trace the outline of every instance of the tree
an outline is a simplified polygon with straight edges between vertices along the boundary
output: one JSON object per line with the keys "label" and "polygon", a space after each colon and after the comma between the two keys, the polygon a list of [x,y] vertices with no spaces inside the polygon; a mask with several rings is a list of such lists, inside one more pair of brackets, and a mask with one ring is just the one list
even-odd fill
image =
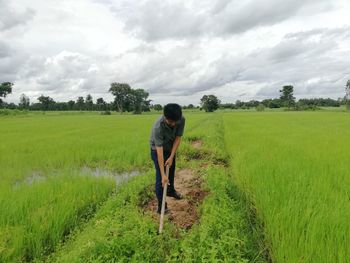
{"label": "tree", "polygon": [[133,107],[134,113],[135,114],[141,114],[142,111],[144,106],[148,106],[149,104],[146,99],[148,98],[149,94],[142,89],[138,89],[134,90],[131,89],[131,99]]}
{"label": "tree", "polygon": [[84,99],[81,95],[79,98],[78,96],[77,102],[76,100],[75,106],[77,110],[84,110],[85,108],[85,104]]}
{"label": "tree", "polygon": [[288,109],[295,105],[295,96],[294,98],[293,93],[294,87],[291,85],[286,85],[288,86],[283,86],[282,90],[280,90],[281,96],[280,94],[280,99],[284,106],[289,108]]}
{"label": "tree", "polygon": [[0,106],[2,105],[3,101],[2,102],[1,97],[5,98],[7,95],[12,93],[12,88],[14,84],[10,82],[4,82],[0,84]]}
{"label": "tree", "polygon": [[212,95],[205,95],[201,98],[201,102],[200,103],[203,109],[207,112],[212,112],[219,108],[220,101],[216,96]]}
{"label": "tree", "polygon": [[52,110],[54,108],[55,102],[53,99],[48,96],[41,95],[38,99],[38,100],[41,104],[41,108],[43,111]]}
{"label": "tree", "polygon": [[350,109],[350,80],[348,80],[346,86],[346,106],[349,111]]}
{"label": "tree", "polygon": [[86,110],[87,110],[91,111],[93,108],[93,99],[91,95],[89,93],[86,97],[85,102],[85,106]]}
{"label": "tree", "polygon": [[131,102],[132,90],[128,83],[118,83],[114,82],[116,83],[111,83],[111,86],[109,90],[115,97],[115,98],[114,102],[117,108],[118,112],[123,113],[125,106]]}
{"label": "tree", "polygon": [[74,110],[75,102],[76,101],[70,100],[67,102],[67,106],[68,110]]}
{"label": "tree", "polygon": [[107,105],[103,98],[98,98],[96,102],[97,108],[99,111],[104,110],[108,109],[107,108]]}
{"label": "tree", "polygon": [[21,94],[20,98],[19,107],[21,109],[29,109],[30,103],[30,101],[29,96],[28,98],[25,94]]}
{"label": "tree", "polygon": [[4,97],[4,99],[7,95],[12,93],[12,88],[14,84],[10,82],[2,82],[4,83],[0,84],[0,97]]}
{"label": "tree", "polygon": [[159,111],[161,111],[163,108],[161,104],[156,104],[153,106],[154,110]]}

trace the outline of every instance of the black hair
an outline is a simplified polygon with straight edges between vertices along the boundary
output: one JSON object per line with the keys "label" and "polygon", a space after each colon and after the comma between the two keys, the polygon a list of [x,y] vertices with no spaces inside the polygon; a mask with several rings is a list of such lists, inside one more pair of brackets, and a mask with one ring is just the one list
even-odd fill
{"label": "black hair", "polygon": [[164,116],[168,119],[172,120],[177,122],[178,121],[182,118],[182,110],[180,105],[174,103],[170,103],[164,106],[164,108],[163,113],[164,111]]}

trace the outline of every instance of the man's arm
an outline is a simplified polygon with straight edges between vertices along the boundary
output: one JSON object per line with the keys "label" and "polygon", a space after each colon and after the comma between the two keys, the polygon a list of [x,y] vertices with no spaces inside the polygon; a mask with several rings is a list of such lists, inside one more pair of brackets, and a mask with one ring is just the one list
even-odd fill
{"label": "man's arm", "polygon": [[171,154],[171,156],[173,159],[179,146],[181,142],[181,136],[176,136],[172,149]]}
{"label": "man's arm", "polygon": [[168,181],[168,179],[166,177],[164,170],[164,162],[163,147],[160,147],[156,146],[157,155],[158,163],[160,170],[162,181],[163,188],[164,186]]}
{"label": "man's arm", "polygon": [[166,160],[165,165],[167,165],[172,166],[173,160],[177,150],[181,142],[181,136],[176,136],[175,139],[172,149],[170,157]]}

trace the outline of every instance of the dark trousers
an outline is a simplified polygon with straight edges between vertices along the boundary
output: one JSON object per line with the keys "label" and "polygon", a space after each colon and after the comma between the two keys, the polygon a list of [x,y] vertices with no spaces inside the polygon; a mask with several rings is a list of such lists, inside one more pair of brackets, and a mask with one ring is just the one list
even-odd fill
{"label": "dark trousers", "polygon": [[[154,163],[155,168],[156,172],[156,179],[155,190],[159,205],[161,204],[163,195],[163,190],[162,181],[159,164],[158,163],[158,159],[156,150],[151,150],[151,157]],[[175,155],[173,162],[173,163],[169,170],[169,179],[168,192],[172,192],[175,191],[174,184],[174,178],[176,163],[176,157]],[[169,152],[163,152],[164,159],[164,163],[170,156],[172,154]],[[165,168],[164,166],[164,171],[166,172]]]}

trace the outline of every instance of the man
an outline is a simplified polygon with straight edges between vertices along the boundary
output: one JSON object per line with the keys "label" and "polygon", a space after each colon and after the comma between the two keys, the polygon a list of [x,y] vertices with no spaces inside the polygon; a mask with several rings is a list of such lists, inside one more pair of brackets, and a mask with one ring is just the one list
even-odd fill
{"label": "man", "polygon": [[[176,191],[174,185],[174,178],[176,162],[176,152],[180,144],[182,135],[183,135],[185,123],[185,119],[182,115],[182,108],[177,104],[171,103],[164,106],[163,115],[157,120],[153,126],[150,139],[151,152],[151,156],[155,166],[156,172],[156,183],[155,188],[158,201],[158,207],[157,212],[160,213],[162,201],[163,188],[167,182],[169,185],[167,195],[176,199],[180,199],[182,198],[181,194]],[[166,178],[165,169],[166,165],[169,165],[169,179]],[[166,210],[167,212],[167,205]]]}

